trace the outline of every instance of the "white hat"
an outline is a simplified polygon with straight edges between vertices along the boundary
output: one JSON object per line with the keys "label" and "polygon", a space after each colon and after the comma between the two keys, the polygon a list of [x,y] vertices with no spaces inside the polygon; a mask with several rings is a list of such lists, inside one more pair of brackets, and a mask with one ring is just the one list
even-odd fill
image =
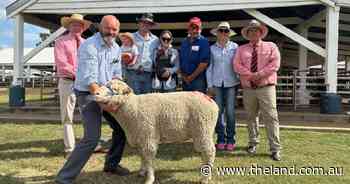
{"label": "white hat", "polygon": [[209,32],[216,36],[217,35],[217,31],[222,28],[224,28],[229,29],[230,33],[229,35],[230,37],[236,35],[236,34],[230,27],[229,22],[224,22],[226,21],[222,22],[217,26],[218,27],[213,29]]}
{"label": "white hat", "polygon": [[247,40],[249,40],[248,35],[247,37],[248,33],[249,30],[254,28],[255,29],[260,29],[261,33],[261,39],[262,39],[266,37],[268,33],[268,29],[267,27],[256,20],[251,20],[247,26],[242,29],[241,33],[243,37]]}
{"label": "white hat", "polygon": [[62,17],[61,20],[61,25],[66,28],[68,28],[71,23],[74,22],[81,22],[79,23],[83,24],[83,27],[84,31],[89,28],[92,23],[93,22],[88,21],[83,19],[83,15],[79,14],[72,14],[71,17]]}

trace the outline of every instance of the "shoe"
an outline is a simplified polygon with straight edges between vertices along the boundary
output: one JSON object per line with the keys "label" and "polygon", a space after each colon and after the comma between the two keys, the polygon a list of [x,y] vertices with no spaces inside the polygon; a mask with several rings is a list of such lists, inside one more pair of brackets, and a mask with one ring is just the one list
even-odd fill
{"label": "shoe", "polygon": [[255,154],[256,152],[256,148],[257,150],[256,146],[248,146],[247,151],[249,154]]}
{"label": "shoe", "polygon": [[226,145],[222,143],[217,144],[215,145],[216,149],[216,150],[221,151],[225,150],[225,147]]}
{"label": "shoe", "polygon": [[281,161],[281,159],[280,152],[272,152],[271,156],[272,160],[277,161]]}
{"label": "shoe", "polygon": [[226,146],[226,150],[229,151],[234,151],[235,147],[236,147],[235,144],[227,144]]}
{"label": "shoe", "polygon": [[94,150],[94,153],[108,153],[109,150],[108,149],[103,147],[102,145],[98,144]]}
{"label": "shoe", "polygon": [[114,174],[120,176],[125,176],[130,174],[130,172],[127,168],[123,168],[123,167],[119,165],[115,168],[104,168],[103,171],[104,172],[108,174]]}

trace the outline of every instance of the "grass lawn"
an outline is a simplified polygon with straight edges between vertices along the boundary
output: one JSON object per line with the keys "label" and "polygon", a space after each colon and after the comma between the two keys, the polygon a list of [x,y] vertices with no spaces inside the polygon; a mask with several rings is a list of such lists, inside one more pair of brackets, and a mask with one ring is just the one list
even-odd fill
{"label": "grass lawn", "polygon": [[[350,134],[294,131],[281,130],[281,136],[283,147],[283,161],[275,162],[268,158],[265,131],[262,130],[262,142],[258,149],[257,156],[248,156],[244,150],[247,134],[246,129],[238,128],[238,149],[232,153],[218,152],[215,167],[249,167],[253,165],[263,166],[286,167],[296,166],[296,168],[318,166],[326,168],[333,167],[343,167],[344,176],[289,176],[285,175],[275,176],[220,176],[214,171],[213,184],[231,184],[235,183],[242,184],[250,184],[254,183],[263,184],[286,184],[293,183],[297,184],[310,183],[318,184],[323,183],[339,183],[350,184]],[[19,123],[0,123],[0,184],[28,184],[51,183],[57,172],[64,162],[63,153],[63,141],[61,140],[62,128],[60,124],[39,124]],[[200,156],[193,151],[191,143],[161,145],[155,164],[158,183],[165,184],[196,184],[200,177],[199,170]],[[108,176],[101,172],[104,160],[103,154],[96,154],[90,159],[83,172],[77,179],[77,183],[86,184],[135,184],[142,183],[143,179],[137,177],[136,172],[140,164],[140,159],[134,150],[128,147],[121,163],[133,172],[132,175],[126,177]],[[107,125],[103,126],[103,136],[108,137],[111,132]],[[75,129],[78,136],[82,135],[82,125],[76,125]]]}

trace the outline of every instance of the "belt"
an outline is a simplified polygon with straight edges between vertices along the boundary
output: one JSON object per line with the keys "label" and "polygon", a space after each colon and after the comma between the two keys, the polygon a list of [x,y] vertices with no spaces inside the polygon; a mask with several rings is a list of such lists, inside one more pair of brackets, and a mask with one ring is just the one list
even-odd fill
{"label": "belt", "polygon": [[61,77],[66,80],[75,81],[75,79],[67,77]]}
{"label": "belt", "polygon": [[258,86],[254,88],[250,88],[253,89],[258,89],[270,86],[275,86],[275,84],[269,84],[262,86]]}
{"label": "belt", "polygon": [[75,92],[76,96],[81,96],[88,95],[92,94],[88,91],[80,91],[76,89],[74,89],[74,94]]}

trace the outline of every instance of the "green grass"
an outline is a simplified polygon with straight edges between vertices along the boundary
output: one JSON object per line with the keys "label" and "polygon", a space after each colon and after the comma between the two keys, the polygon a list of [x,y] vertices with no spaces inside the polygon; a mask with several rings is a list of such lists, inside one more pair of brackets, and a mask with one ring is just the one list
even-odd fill
{"label": "green grass", "polygon": [[[310,183],[318,184],[323,183],[350,183],[350,134],[294,131],[281,130],[281,138],[283,146],[283,161],[279,162],[272,161],[267,154],[268,149],[264,130],[262,130],[262,140],[256,156],[248,156],[244,150],[247,134],[246,129],[238,128],[238,148],[234,153],[218,152],[216,158],[215,167],[248,167],[255,163],[261,166],[276,166],[292,167],[321,166],[326,168],[331,167],[343,167],[345,175],[340,176],[219,176],[214,173],[213,184],[231,184],[235,183],[242,184],[277,184],[281,183],[286,184],[293,183],[297,184]],[[60,124],[0,123],[0,184],[27,184],[52,183],[54,177],[64,162],[63,154],[62,128]],[[187,142],[182,144],[173,144],[161,145],[155,163],[158,183],[165,184],[196,184],[200,177],[199,170],[200,158],[198,154],[193,151],[191,143]],[[100,172],[103,166],[104,158],[103,154],[94,154],[76,181],[80,184],[135,184],[142,183],[143,179],[138,177],[136,173],[141,161],[134,149],[127,148],[122,161],[123,165],[130,169],[133,173],[128,177],[108,176]],[[109,137],[112,131],[104,124],[103,131],[103,137]],[[76,124],[75,128],[78,137],[82,135],[82,126]]]}

